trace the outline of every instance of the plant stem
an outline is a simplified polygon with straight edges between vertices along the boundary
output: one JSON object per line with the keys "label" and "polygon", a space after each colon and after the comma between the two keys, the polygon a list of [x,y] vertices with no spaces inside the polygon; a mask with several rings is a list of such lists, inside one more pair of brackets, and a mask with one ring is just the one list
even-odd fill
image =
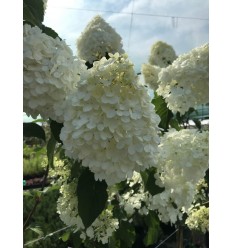
{"label": "plant stem", "polygon": [[183,227],[180,225],[179,224],[177,235],[177,248],[184,248],[183,241]]}

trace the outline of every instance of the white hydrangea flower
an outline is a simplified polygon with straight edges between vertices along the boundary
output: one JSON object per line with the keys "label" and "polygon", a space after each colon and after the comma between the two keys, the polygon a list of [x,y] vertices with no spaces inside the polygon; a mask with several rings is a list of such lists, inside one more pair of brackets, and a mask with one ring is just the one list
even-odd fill
{"label": "white hydrangea flower", "polygon": [[196,48],[187,53],[180,56],[168,67],[162,69],[158,76],[159,78],[159,86],[157,90],[158,95],[160,95],[164,97],[168,107],[174,114],[178,111],[183,115],[190,107],[194,107],[198,105],[208,103],[209,99],[209,44],[204,45]]}
{"label": "white hydrangea flower", "polygon": [[208,131],[200,132],[195,129],[183,129],[177,132],[175,129],[171,129],[161,137],[161,142],[159,146],[159,168],[166,168],[165,170],[175,173],[175,169],[181,169],[183,175],[185,179],[189,182],[194,182],[196,185],[204,176],[205,172],[208,168]]}
{"label": "white hydrangea flower", "polygon": [[146,88],[137,83],[137,78],[133,69],[133,65],[128,60],[125,54],[121,56],[117,53],[114,55],[110,54],[110,59],[103,58],[99,61],[94,63],[93,67],[89,71],[89,76],[87,80],[81,82],[78,87],[77,91],[70,95],[66,102],[64,120],[64,127],[62,128],[60,137],[63,142],[63,146],[68,157],[82,160],[82,165],[89,168],[95,175],[96,180],[101,180],[105,179],[108,185],[112,185],[132,176],[134,170],[140,171],[155,165],[159,140],[158,134],[159,130],[158,125],[160,121],[159,116],[155,113],[154,106],[151,102]]}
{"label": "white hydrangea flower", "polygon": [[[141,174],[135,171],[134,170],[133,175],[132,177],[127,179],[127,183],[129,184],[129,187],[132,187],[137,184],[141,184],[141,186],[143,181],[142,180]],[[145,188],[139,190],[141,190],[141,191]]]}
{"label": "white hydrangea flower", "polygon": [[79,57],[84,60],[89,62],[91,65],[95,61],[100,59],[106,55],[106,53],[125,53],[122,47],[121,38],[120,36],[101,16],[97,15],[90,22],[87,26],[84,31],[78,39],[77,42],[77,48]]}
{"label": "white hydrangea flower", "polygon": [[142,74],[144,77],[145,84],[149,86],[149,87],[155,91],[157,90],[158,86],[158,82],[159,78],[158,75],[161,70],[161,68],[157,66],[148,64],[143,64],[142,67]]}
{"label": "white hydrangea flower", "polygon": [[[190,202],[191,205],[192,200],[193,200],[191,196],[195,194],[195,192],[192,184],[181,185],[180,183],[175,180],[176,183],[178,183],[176,186],[180,188],[174,192],[174,190],[169,188],[165,188],[165,189],[166,190],[159,194],[152,196],[151,194],[149,197],[150,204],[148,204],[148,208],[151,210],[157,210],[158,214],[160,220],[165,223],[169,222],[173,224],[178,220],[182,219],[183,214],[181,210],[182,208],[182,204],[186,204],[186,202]],[[182,196],[178,195],[178,193],[184,193],[184,195]],[[187,197],[185,203],[184,198],[184,197]]]}
{"label": "white hydrangea flower", "polygon": [[56,116],[54,110],[54,105],[60,105],[65,100],[66,94],[74,89],[80,79],[80,71],[83,70],[84,62],[77,59],[73,56],[72,51],[65,43],[58,38],[54,39],[42,32],[40,28],[31,26],[25,23],[23,33],[23,69],[24,67],[23,76],[23,111],[35,118],[40,114],[44,118],[51,118],[59,122],[63,121],[62,115],[59,117]]}
{"label": "white hydrangea flower", "polygon": [[157,185],[161,187],[165,187],[165,191],[152,197],[151,202],[151,209],[157,209],[161,220],[165,222],[170,221],[175,224],[178,216],[179,220],[183,214],[179,212],[181,208],[189,209],[194,199],[196,192],[196,186],[199,180],[203,178],[208,167],[208,132],[203,132],[201,133],[193,129],[184,129],[178,132],[174,129],[170,129],[161,139],[161,142],[159,146],[159,154],[157,172],[155,176]]}
{"label": "white hydrangea flower", "polygon": [[127,178],[127,183],[131,189],[135,184],[139,184],[140,186],[136,192],[132,189],[125,193],[121,195],[118,195],[119,203],[120,206],[123,207],[127,214],[130,216],[134,214],[136,210],[142,215],[147,215],[149,211],[148,208],[149,200],[149,196],[150,194],[144,190],[144,186],[141,175],[140,173],[134,171],[133,174],[132,178],[128,179]]}
{"label": "white hydrangea flower", "polygon": [[119,228],[119,223],[118,219],[114,218],[113,217],[112,211],[105,209],[100,215],[92,224],[91,226],[87,228],[86,232],[86,236],[92,239],[96,240],[101,243],[104,244],[108,243],[109,239],[116,230],[117,229]]}
{"label": "white hydrangea flower", "polygon": [[166,67],[172,64],[172,63],[177,57],[173,48],[173,47],[164,42],[160,41],[159,41],[155,43],[154,43],[151,49],[151,54],[149,58],[149,63],[151,64],[143,64],[142,67],[142,73],[144,77],[145,82],[149,87],[155,91],[158,89],[159,78],[158,74],[160,73],[161,69]]}
{"label": "white hydrangea flower", "polygon": [[78,200],[76,195],[77,181],[76,179],[69,183],[65,182],[61,187],[60,190],[61,196],[58,198],[57,203],[57,212],[59,215],[61,220],[68,226],[72,226],[74,225],[77,230],[84,229],[84,226],[82,221],[78,213]]}
{"label": "white hydrangea flower", "polygon": [[159,67],[164,68],[172,64],[172,63],[177,57],[177,56],[172,46],[162,41],[157,41],[159,42],[154,43],[151,48],[151,53],[149,59],[149,63],[152,65],[158,66]]}
{"label": "white hydrangea flower", "polygon": [[204,233],[209,230],[209,208],[204,206],[200,206],[199,208],[195,208],[194,206],[190,208],[188,212],[189,215],[186,220],[185,223],[191,230],[198,230]]}

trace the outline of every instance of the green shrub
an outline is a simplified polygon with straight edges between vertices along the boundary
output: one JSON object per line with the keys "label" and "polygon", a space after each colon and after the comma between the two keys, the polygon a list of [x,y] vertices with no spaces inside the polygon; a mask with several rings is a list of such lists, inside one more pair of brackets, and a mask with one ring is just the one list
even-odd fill
{"label": "green shrub", "polygon": [[29,146],[25,144],[24,143],[23,152],[23,177],[29,176],[33,177],[34,176],[39,176],[44,174],[45,170],[46,161],[47,157],[46,152],[46,148],[44,147],[33,145],[35,146]]}
{"label": "green shrub", "polygon": [[[60,219],[58,214],[56,212],[56,208],[57,200],[59,196],[59,190],[55,189],[42,195],[41,200],[36,209],[30,221],[30,225],[26,229],[24,232],[24,244],[37,238],[45,236],[66,226],[63,223]],[[43,247],[44,248],[66,248],[67,246],[59,237],[66,231],[63,231],[45,239],[39,241],[27,246],[28,247],[39,248]],[[36,190],[29,191],[33,196],[24,195],[23,200],[24,205],[23,208],[24,223],[34,205],[35,201],[35,195]]]}

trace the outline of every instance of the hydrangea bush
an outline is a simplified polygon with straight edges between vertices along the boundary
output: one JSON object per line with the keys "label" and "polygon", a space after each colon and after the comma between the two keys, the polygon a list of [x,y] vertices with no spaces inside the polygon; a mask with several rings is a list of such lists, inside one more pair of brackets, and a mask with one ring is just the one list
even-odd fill
{"label": "hydrangea bush", "polygon": [[[74,56],[70,48],[56,35],[55,31],[42,25],[46,1],[38,0],[35,5],[25,5],[23,44],[24,77],[23,81],[24,99],[24,111],[35,118],[40,115],[51,129],[47,134],[42,127],[34,123],[25,125],[24,135],[43,139],[47,146],[47,171],[52,175],[60,175],[56,185],[60,191],[60,196],[57,202],[57,211],[63,223],[68,227],[69,242],[75,242],[75,247],[132,247],[138,245],[145,247],[159,243],[162,223],[177,227],[181,225],[204,232],[208,231],[207,222],[207,209],[202,200],[208,198],[206,193],[202,199],[199,188],[208,168],[208,132],[201,130],[201,126],[190,129],[183,125],[183,115],[199,103],[208,103],[208,43],[178,57],[172,47],[161,40],[153,45],[148,64],[143,65],[142,70],[146,85],[140,82],[134,71],[133,64],[123,49],[120,35],[100,16],[94,17],[77,40],[78,56]],[[43,10],[43,15],[32,18],[28,13],[33,13],[38,6]],[[54,168],[55,155],[59,154],[60,165]],[[155,98],[151,99],[147,85],[155,91]],[[191,206],[200,206],[197,209]]]}

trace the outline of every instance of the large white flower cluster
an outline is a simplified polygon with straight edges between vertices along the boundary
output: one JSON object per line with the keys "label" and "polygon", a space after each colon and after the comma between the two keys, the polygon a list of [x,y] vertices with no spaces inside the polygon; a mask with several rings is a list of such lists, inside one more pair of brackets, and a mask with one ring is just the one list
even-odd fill
{"label": "large white flower cluster", "polygon": [[74,89],[80,79],[79,75],[84,62],[77,59],[73,56],[72,51],[66,44],[64,41],[59,40],[59,38],[54,39],[42,32],[40,28],[31,26],[25,23],[23,31],[23,111],[35,118],[40,114],[44,118],[51,118],[59,122],[63,122],[62,117],[58,118],[54,113],[54,105],[59,105],[64,101],[66,94]]}
{"label": "large white flower cluster", "polygon": [[151,53],[149,59],[149,63],[152,65],[158,66],[159,67],[164,68],[172,64],[172,63],[177,57],[177,56],[172,46],[162,41],[157,41],[159,42],[154,43],[151,48]]}
{"label": "large white flower cluster", "polygon": [[142,67],[142,74],[144,78],[145,84],[149,86],[149,87],[155,91],[158,89],[158,82],[159,78],[158,75],[161,70],[161,68],[157,66],[148,64],[143,64]]}
{"label": "large white flower cluster", "polygon": [[208,167],[208,132],[203,132],[201,133],[193,129],[184,129],[179,132],[171,128],[161,139],[161,142],[159,146],[159,162],[157,168],[157,172],[155,176],[157,185],[161,187],[165,187],[165,191],[152,197],[151,209],[157,209],[159,213],[160,219],[164,222],[170,221],[175,224],[177,218],[181,219],[180,209],[188,209],[193,201],[196,193],[196,186],[199,180],[203,178]]}
{"label": "large white flower cluster", "polygon": [[184,54],[180,56],[169,66],[167,68],[163,68],[159,74],[159,86],[157,90],[158,94],[164,97],[168,107],[173,113],[180,112],[180,114],[184,114],[190,107],[194,107],[198,105],[208,103],[209,99],[209,46],[210,45],[206,44],[199,47],[195,48],[188,53]]}
{"label": "large white flower cluster", "polygon": [[[124,208],[124,209],[128,215],[129,216],[133,215],[137,210],[139,214],[143,215],[147,215],[149,211],[148,209],[149,201],[150,194],[146,191],[144,189],[144,185],[140,173],[136,172],[134,172],[132,178],[128,179],[127,178],[127,183],[131,189],[127,192],[121,195],[118,195],[119,203],[120,206]],[[135,184],[139,184],[139,187],[137,191],[136,189],[136,193],[132,188]]]}
{"label": "large white flower cluster", "polygon": [[80,239],[85,240],[87,236],[90,239],[96,240],[104,244],[108,242],[109,237],[111,237],[113,233],[119,227],[119,223],[117,219],[112,217],[114,216],[111,211],[107,209],[102,212],[91,225],[86,230],[81,219],[78,213],[78,201],[76,193],[77,184],[77,180],[75,179],[70,183],[65,182],[61,187],[60,190],[61,195],[58,199],[57,204],[57,211],[59,215],[61,220],[68,226],[74,226],[75,230],[74,232],[79,231],[81,232]]}
{"label": "large white flower cluster", "polygon": [[188,212],[189,215],[186,220],[185,223],[191,230],[196,230],[200,231],[204,233],[209,230],[209,208],[204,206],[197,207],[197,208],[193,206],[193,207],[190,208]]}
{"label": "large white flower cluster", "polygon": [[84,31],[78,39],[77,42],[77,48],[79,57],[84,60],[92,64],[94,61],[99,60],[107,54],[105,53],[125,53],[122,47],[121,38],[120,36],[101,16],[97,15],[90,22],[87,26]]}
{"label": "large white flower cluster", "polygon": [[87,80],[81,82],[76,92],[69,96],[66,103],[66,112],[64,116],[64,127],[62,128],[60,137],[63,142],[63,146],[68,157],[82,160],[82,165],[89,168],[95,175],[96,180],[101,180],[105,179],[108,185],[112,185],[132,176],[134,170],[140,171],[155,165],[159,141],[159,130],[158,125],[160,121],[159,116],[155,113],[154,106],[151,102],[146,88],[137,83],[137,78],[133,69],[133,64],[129,63],[126,54],[120,56],[117,52],[115,55],[110,54],[110,59],[103,58],[98,62],[94,62],[93,67],[89,71],[89,76]]}
{"label": "large white flower cluster", "polygon": [[82,233],[80,237],[84,240],[85,240],[87,236],[89,238],[95,240],[104,244],[108,243],[109,239],[116,230],[117,229],[119,228],[119,223],[118,219],[114,218],[111,210],[105,209],[92,224],[90,227],[88,227],[86,231]]}

